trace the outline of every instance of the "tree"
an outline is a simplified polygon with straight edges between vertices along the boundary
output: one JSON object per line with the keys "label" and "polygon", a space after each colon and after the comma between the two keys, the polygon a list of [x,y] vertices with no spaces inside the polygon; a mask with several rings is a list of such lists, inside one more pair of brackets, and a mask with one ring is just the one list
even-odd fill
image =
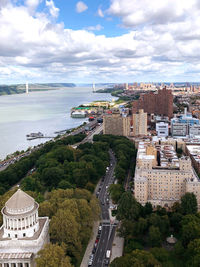
{"label": "tree", "polygon": [[51,218],[55,212],[53,208],[53,206],[49,201],[45,201],[41,203],[39,207],[39,216],[43,217],[44,216],[49,216],[47,217]]}
{"label": "tree", "polygon": [[189,255],[188,266],[190,266],[199,267],[200,265],[200,239],[196,239],[192,241],[191,241],[188,246],[188,257]]}
{"label": "tree", "polygon": [[187,224],[183,225],[182,230],[182,238],[181,236],[182,242],[184,247],[188,247],[187,246],[190,242],[191,241],[197,238],[200,238],[200,227],[199,223],[193,222],[192,221]]}
{"label": "tree", "polygon": [[149,215],[153,212],[153,208],[151,203],[149,202],[147,202],[144,207],[144,211],[145,215]]}
{"label": "tree", "polygon": [[168,251],[167,251],[163,248],[153,247],[155,248],[151,248],[150,251],[158,261],[163,263],[168,261],[169,259],[169,255]]}
{"label": "tree", "polygon": [[40,250],[37,255],[36,261],[37,267],[72,267],[71,263],[70,262],[69,257],[67,257],[66,258],[64,249],[60,246],[56,244],[50,244],[52,243],[45,245],[44,249]]}
{"label": "tree", "polygon": [[124,193],[123,193],[119,201],[119,203],[117,211],[117,218],[120,220],[126,219],[127,220],[133,220],[137,218],[138,218],[140,211],[140,206],[139,204],[133,196],[131,192],[126,192]]}
{"label": "tree", "polygon": [[181,202],[181,206],[183,214],[193,214],[197,213],[197,200],[195,195],[194,194],[194,193],[187,192],[183,197],[182,195]]}
{"label": "tree", "polygon": [[52,168],[47,168],[43,169],[41,176],[40,176],[42,181],[50,188],[57,187],[58,183],[62,180],[64,179],[64,173],[63,169],[62,169],[58,167],[50,167]]}
{"label": "tree", "polygon": [[139,250],[137,249],[133,251],[133,252],[122,257],[117,258],[112,262],[110,266],[113,267],[129,267],[127,266],[134,267],[161,267],[161,265],[154,257],[151,253],[143,250]]}
{"label": "tree", "polygon": [[114,203],[117,203],[121,197],[121,196],[124,192],[124,187],[122,185],[118,184],[113,184],[109,186],[109,189],[108,189],[112,199]]}
{"label": "tree", "polygon": [[123,183],[125,179],[126,175],[126,173],[124,169],[119,166],[118,165],[115,169],[115,172],[116,180],[117,178],[119,183]]}
{"label": "tree", "polygon": [[182,228],[181,227],[182,214],[181,214],[177,212],[173,213],[172,214],[172,215],[170,219],[171,226],[173,227],[176,232],[180,232],[178,231]]}
{"label": "tree", "polygon": [[67,246],[67,248],[70,254],[74,255],[76,259],[79,259],[80,255],[81,247],[79,231],[81,230],[80,225],[76,220],[74,216],[69,209],[65,210],[61,209],[59,209],[56,214],[52,218],[50,224],[50,235],[52,239],[60,244],[64,242]]}
{"label": "tree", "polygon": [[130,260],[129,258],[131,257],[125,256],[120,256],[122,257],[118,257],[114,259],[110,265],[110,267],[125,267],[130,266]]}
{"label": "tree", "polygon": [[149,229],[149,242],[152,247],[160,247],[161,243],[161,235],[160,231],[158,227],[151,226]]}

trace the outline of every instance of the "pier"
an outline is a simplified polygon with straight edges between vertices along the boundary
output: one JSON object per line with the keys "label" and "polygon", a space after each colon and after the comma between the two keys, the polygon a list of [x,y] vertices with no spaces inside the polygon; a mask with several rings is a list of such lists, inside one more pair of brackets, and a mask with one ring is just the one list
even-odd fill
{"label": "pier", "polygon": [[43,138],[44,140],[44,138],[51,139],[57,137],[55,136],[50,136],[52,137],[48,136],[37,136],[35,137],[31,137],[27,139],[29,141],[37,139],[39,139]]}

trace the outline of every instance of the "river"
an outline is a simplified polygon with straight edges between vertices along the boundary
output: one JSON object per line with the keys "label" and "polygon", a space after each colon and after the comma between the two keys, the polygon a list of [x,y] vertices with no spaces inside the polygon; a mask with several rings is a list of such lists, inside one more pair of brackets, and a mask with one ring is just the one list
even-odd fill
{"label": "river", "polygon": [[83,123],[87,119],[77,119],[69,117],[71,108],[84,103],[88,103],[97,100],[111,100],[113,97],[109,94],[93,93],[91,88],[77,87],[72,88],[55,90],[31,92],[28,94],[11,95],[5,96],[0,96],[0,159],[5,158],[5,156],[18,150],[26,150],[29,146],[34,146],[46,141],[48,139],[39,139],[30,141],[26,140],[26,135],[32,132],[41,132],[47,136],[55,136],[54,132],[56,131],[68,129],[75,127]]}

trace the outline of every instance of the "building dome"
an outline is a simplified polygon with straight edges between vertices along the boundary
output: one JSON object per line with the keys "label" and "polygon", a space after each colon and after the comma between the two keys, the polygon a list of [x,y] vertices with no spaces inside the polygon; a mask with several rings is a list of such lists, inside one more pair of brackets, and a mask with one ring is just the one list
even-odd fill
{"label": "building dome", "polygon": [[32,210],[34,208],[35,200],[30,196],[24,192],[20,189],[18,189],[6,203],[5,205],[6,211],[7,213],[14,214],[22,214]]}
{"label": "building dome", "polygon": [[34,233],[38,231],[39,227],[38,214],[38,210],[39,206],[37,202],[30,196],[21,190],[19,188],[11,197],[6,203],[2,210],[4,225],[4,233],[3,237],[6,238],[18,238],[31,237],[35,234]]}

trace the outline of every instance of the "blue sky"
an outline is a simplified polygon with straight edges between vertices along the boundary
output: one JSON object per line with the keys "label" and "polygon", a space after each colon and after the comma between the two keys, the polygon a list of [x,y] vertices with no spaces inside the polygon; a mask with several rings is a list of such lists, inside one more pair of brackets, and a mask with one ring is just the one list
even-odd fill
{"label": "blue sky", "polygon": [[200,67],[199,60],[200,54],[199,50],[200,44],[200,5],[198,0],[168,0],[164,1],[156,0],[89,0],[85,1],[67,0],[0,0],[0,83],[21,83],[27,80],[31,82],[73,82],[77,83],[104,82],[132,82],[195,81],[199,81]]}

